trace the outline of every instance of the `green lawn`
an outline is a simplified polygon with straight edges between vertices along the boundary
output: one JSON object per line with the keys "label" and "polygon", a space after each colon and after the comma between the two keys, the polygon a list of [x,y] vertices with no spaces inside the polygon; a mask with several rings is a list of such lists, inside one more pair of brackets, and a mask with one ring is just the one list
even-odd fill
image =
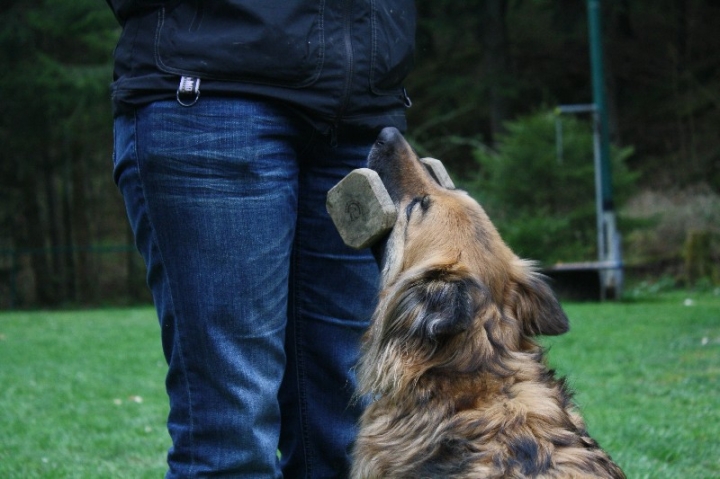
{"label": "green lawn", "polygon": [[160,346],[158,323],[151,308],[62,312],[0,313],[0,448],[0,479],[47,478],[162,478],[165,470],[165,452],[170,442],[165,426],[168,404],[164,391],[165,365]]}
{"label": "green lawn", "polygon": [[[163,385],[165,369],[154,311],[148,308],[58,312],[6,312],[0,314],[0,479],[50,478],[161,478],[164,472],[164,454],[170,442],[164,427],[168,407]],[[564,305],[573,325],[570,334],[546,340],[551,364],[569,379],[592,434],[632,478],[720,478],[720,295],[673,292],[636,302]]]}
{"label": "green lawn", "polygon": [[651,300],[613,304],[568,304],[565,308],[571,320],[571,333],[545,341],[550,347],[550,363],[562,374],[568,376],[591,433],[633,479],[654,478],[683,479],[720,478],[720,294],[669,293]]}

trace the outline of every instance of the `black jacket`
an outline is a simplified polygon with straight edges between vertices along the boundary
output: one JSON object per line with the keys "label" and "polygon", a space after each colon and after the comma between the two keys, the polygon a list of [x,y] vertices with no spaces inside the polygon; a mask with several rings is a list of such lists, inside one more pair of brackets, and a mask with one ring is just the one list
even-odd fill
{"label": "black jacket", "polygon": [[[205,95],[257,95],[286,102],[302,112],[323,132],[331,132],[345,124],[370,128],[389,126],[405,129],[404,110],[410,103],[401,84],[412,66],[415,28],[415,9],[413,0],[140,0],[107,0],[123,28],[115,53],[115,65],[112,95],[116,112],[120,113],[158,99],[175,98],[181,77],[200,78],[200,102]],[[181,101],[194,101],[194,94],[181,94]]]}

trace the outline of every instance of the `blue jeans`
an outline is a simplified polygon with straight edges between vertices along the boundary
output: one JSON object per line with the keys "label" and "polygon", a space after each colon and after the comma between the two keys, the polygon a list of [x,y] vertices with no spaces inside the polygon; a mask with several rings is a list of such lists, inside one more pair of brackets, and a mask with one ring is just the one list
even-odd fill
{"label": "blue jeans", "polygon": [[214,477],[255,478],[346,477],[349,449],[354,439],[360,406],[351,400],[355,383],[353,370],[360,338],[370,318],[377,292],[377,268],[370,252],[349,250],[342,242],[324,208],[326,192],[350,170],[364,165],[375,135],[374,131],[343,140],[334,148],[295,112],[274,103],[248,99],[204,98],[187,109],[172,101],[156,102],[115,120],[114,177],[124,199],[138,248],[147,264],[147,278],[159,317],[163,350],[169,366],[166,382],[170,403],[168,426],[173,445],[168,454],[169,478]]}

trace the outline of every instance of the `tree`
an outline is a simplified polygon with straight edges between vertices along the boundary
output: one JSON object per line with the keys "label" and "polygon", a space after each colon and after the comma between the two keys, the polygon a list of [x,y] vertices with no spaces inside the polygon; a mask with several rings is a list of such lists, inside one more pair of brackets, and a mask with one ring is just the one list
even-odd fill
{"label": "tree", "polygon": [[[78,277],[93,281],[88,269],[89,260],[83,251],[75,252],[67,248],[74,242],[91,243],[87,217],[90,202],[87,197],[91,176],[90,163],[101,149],[107,154],[111,126],[109,104],[110,55],[117,35],[117,26],[107,6],[94,0],[36,0],[7,2],[0,13],[0,62],[4,67],[0,72],[0,126],[3,202],[0,211],[0,223],[6,225],[4,243],[30,253],[36,298],[43,304],[50,304],[92,290],[87,283],[75,286]],[[86,270],[77,271],[78,265]]]}

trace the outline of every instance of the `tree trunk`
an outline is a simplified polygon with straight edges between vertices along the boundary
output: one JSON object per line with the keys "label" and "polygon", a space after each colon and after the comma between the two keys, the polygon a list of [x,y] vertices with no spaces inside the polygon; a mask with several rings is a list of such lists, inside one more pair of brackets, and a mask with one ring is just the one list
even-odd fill
{"label": "tree trunk", "polygon": [[89,249],[92,242],[87,211],[88,203],[86,199],[85,178],[87,177],[85,163],[80,147],[72,148],[73,153],[71,158],[72,164],[72,221],[74,232],[74,245],[76,249],[77,267],[75,278],[78,286],[78,299],[82,301],[91,301],[95,299],[97,291],[95,276]]}
{"label": "tree trunk", "polygon": [[484,71],[487,78],[492,138],[493,142],[497,135],[504,130],[504,123],[509,119],[508,90],[510,83],[506,18],[507,10],[507,0],[488,0],[483,3],[482,13],[481,36],[484,49]]}
{"label": "tree trunk", "polygon": [[62,211],[63,233],[63,241],[65,248],[63,253],[65,274],[64,279],[66,294],[66,298],[71,301],[78,301],[77,285],[75,277],[77,269],[76,264],[73,245],[73,234],[74,230],[72,220],[71,178],[70,169],[71,169],[70,160],[65,159],[63,166],[62,187],[62,202],[63,206]]}
{"label": "tree trunk", "polygon": [[34,175],[29,175],[22,190],[23,198],[23,216],[25,220],[24,228],[19,231],[18,247],[28,248],[31,260],[30,262],[34,278],[35,292],[38,303],[48,306],[57,303],[57,296],[52,278],[52,274],[46,250],[45,234],[43,230],[43,221],[38,191],[42,191]]}

